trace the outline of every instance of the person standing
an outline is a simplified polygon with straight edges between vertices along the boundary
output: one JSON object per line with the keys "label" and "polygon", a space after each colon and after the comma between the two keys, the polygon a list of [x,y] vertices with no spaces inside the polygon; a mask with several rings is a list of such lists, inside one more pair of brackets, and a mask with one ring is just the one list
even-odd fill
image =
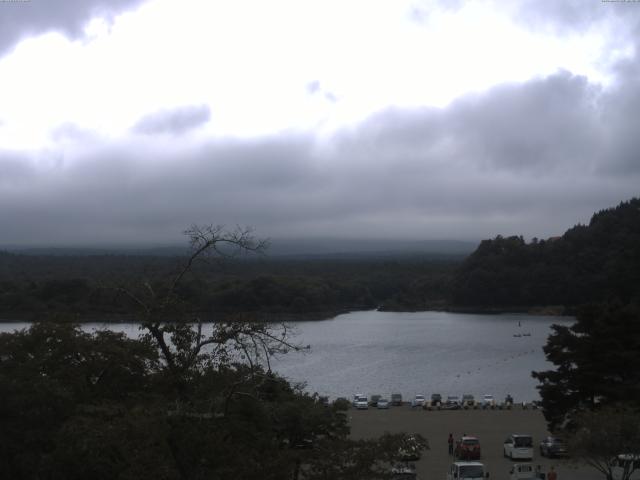
{"label": "person standing", "polygon": [[454,440],[452,434],[453,433],[449,433],[448,440],[447,439],[448,445],[448,453],[450,456],[453,455],[453,448]]}

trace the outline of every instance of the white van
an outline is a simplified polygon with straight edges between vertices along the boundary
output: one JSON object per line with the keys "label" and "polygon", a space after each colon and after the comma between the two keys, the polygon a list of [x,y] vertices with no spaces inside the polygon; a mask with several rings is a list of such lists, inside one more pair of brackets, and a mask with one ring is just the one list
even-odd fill
{"label": "white van", "polygon": [[533,459],[534,452],[533,445],[533,440],[531,435],[517,434],[511,434],[504,442],[503,450],[504,456],[512,459],[525,459],[529,460]]}

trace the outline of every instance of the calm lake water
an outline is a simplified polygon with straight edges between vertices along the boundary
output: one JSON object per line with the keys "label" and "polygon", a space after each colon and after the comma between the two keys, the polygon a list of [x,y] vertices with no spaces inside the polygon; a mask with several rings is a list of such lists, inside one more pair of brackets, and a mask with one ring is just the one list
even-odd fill
{"label": "calm lake water", "polygon": [[[289,354],[276,361],[273,368],[292,381],[307,381],[309,390],[332,396],[351,396],[356,393],[389,395],[398,391],[407,399],[418,393],[429,395],[436,393],[461,395],[469,392],[478,398],[485,394],[492,394],[501,401],[509,392],[517,401],[538,399],[537,383],[531,376],[531,371],[551,368],[542,350],[553,323],[567,325],[573,323],[573,318],[506,314],[498,315],[459,314],[440,312],[397,313],[393,312],[362,311],[344,314],[328,321],[296,323],[299,344],[311,344],[311,352]],[[514,337],[517,333],[530,333],[530,336]]]}
{"label": "calm lake water", "polygon": [[[429,395],[435,393],[461,395],[469,392],[478,398],[485,394],[492,394],[501,401],[508,392],[518,401],[537,399],[536,381],[531,377],[531,371],[550,369],[542,350],[553,323],[568,325],[575,321],[569,317],[538,316],[515,314],[487,315],[434,312],[399,313],[395,312],[360,311],[341,315],[329,320],[309,322],[291,322],[295,332],[294,343],[312,346],[309,351],[284,355],[272,362],[273,368],[293,382],[306,381],[308,390],[332,397],[345,396],[349,398],[356,393],[389,395],[398,391],[407,399],[418,393]],[[124,332],[133,337],[139,333],[137,324],[85,324],[86,329],[108,328]],[[0,331],[10,331],[28,326],[28,324],[1,324]],[[530,336],[513,337],[522,333],[530,333]]]}

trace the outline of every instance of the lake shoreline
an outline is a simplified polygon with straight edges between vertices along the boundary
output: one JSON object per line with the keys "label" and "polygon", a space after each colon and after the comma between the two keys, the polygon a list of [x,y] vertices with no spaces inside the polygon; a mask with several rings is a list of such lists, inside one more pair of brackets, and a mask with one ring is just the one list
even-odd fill
{"label": "lake shoreline", "polygon": [[[435,305],[431,308],[421,309],[387,309],[383,306],[376,308],[364,308],[360,307],[303,312],[221,312],[215,313],[195,312],[184,316],[190,318],[189,323],[198,319],[204,323],[216,323],[234,318],[269,323],[310,322],[329,320],[340,315],[357,312],[375,311],[393,313],[416,313],[439,312],[488,315],[517,314],[543,316],[575,316],[575,307],[567,307],[560,305],[519,307],[507,306],[486,307],[482,306],[451,306]],[[139,322],[136,314],[71,314],[65,315],[46,313],[8,313],[5,318],[0,317],[0,323],[31,323],[39,321],[83,324],[88,323],[121,324]]]}

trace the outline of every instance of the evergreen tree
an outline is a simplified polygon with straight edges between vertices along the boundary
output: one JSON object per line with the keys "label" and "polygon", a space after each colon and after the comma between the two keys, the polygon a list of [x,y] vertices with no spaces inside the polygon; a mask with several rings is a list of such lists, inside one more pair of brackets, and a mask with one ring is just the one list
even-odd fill
{"label": "evergreen tree", "polygon": [[581,309],[574,324],[568,327],[555,325],[544,349],[547,359],[556,366],[555,370],[531,373],[541,382],[538,388],[541,394],[544,413],[551,429],[569,425],[575,415],[583,411],[596,409],[604,405],[621,404],[640,407],[640,371],[636,366],[640,364],[640,310],[637,305],[622,305],[614,303],[588,306]]}

